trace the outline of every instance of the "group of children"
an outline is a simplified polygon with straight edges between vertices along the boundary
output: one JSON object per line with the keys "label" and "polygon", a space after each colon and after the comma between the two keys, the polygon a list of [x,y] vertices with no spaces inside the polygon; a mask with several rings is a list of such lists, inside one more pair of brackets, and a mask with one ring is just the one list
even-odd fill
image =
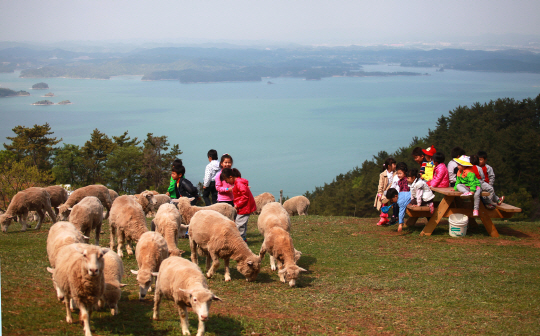
{"label": "group of children", "polygon": [[[479,216],[479,206],[481,199],[487,209],[493,209],[504,201],[504,197],[497,197],[493,187],[495,179],[495,175],[491,166],[487,165],[487,155],[486,151],[480,151],[475,155],[467,156],[462,148],[456,147],[451,150],[452,158],[446,167],[444,154],[436,151],[435,146],[425,149],[418,147],[413,149],[412,154],[414,161],[419,164],[420,169],[408,169],[407,164],[403,162],[398,163],[392,158],[388,158],[384,164],[384,170],[380,175],[378,189],[374,205],[380,212],[380,219],[377,225],[381,226],[399,223],[398,232],[402,232],[406,208],[409,203],[414,207],[419,206],[428,206],[432,215],[434,211],[433,200],[435,196],[431,188],[443,188],[452,187],[457,191],[462,192],[461,198],[469,198],[473,196],[474,202],[473,216]],[[481,197],[482,191],[489,192],[489,196]],[[391,208],[393,214],[390,220],[388,213]]]}
{"label": "group of children", "polygon": [[[227,203],[235,207],[237,214],[235,221],[242,237],[246,241],[247,224],[249,219],[250,214],[256,211],[256,205],[255,200],[250,190],[248,180],[242,178],[239,169],[232,168],[233,162],[231,155],[227,154],[222,155],[220,161],[217,160],[218,155],[216,150],[210,149],[207,154],[209,163],[206,167],[203,185],[203,198],[206,206],[216,203]],[[180,159],[175,159],[172,165],[171,179],[167,194],[173,199],[177,199],[181,197],[193,198],[190,204],[195,205],[200,196],[197,189],[190,181],[185,178],[185,167]]]}

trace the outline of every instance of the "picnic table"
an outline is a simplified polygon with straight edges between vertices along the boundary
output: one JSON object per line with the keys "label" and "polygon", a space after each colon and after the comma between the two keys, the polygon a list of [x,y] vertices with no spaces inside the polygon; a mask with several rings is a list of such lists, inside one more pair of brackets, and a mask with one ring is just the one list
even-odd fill
{"label": "picnic table", "polygon": [[[453,214],[463,214],[469,216],[469,224],[473,226],[477,225],[476,221],[472,214],[473,212],[473,198],[468,202],[460,198],[461,192],[455,190],[451,187],[446,188],[430,188],[435,192],[445,196],[435,209],[433,214],[430,213],[428,206],[421,206],[413,207],[409,204],[405,212],[410,216],[405,224],[412,227],[420,217],[426,217],[430,218],[420,235],[425,236],[430,236],[435,228],[439,223],[442,218],[448,217]],[[499,237],[499,234],[490,218],[511,218],[514,214],[523,211],[519,208],[508,204],[503,203],[492,210],[488,210],[481,201],[479,211],[479,217],[487,231],[491,237]],[[482,192],[482,196],[489,196],[488,192]]]}

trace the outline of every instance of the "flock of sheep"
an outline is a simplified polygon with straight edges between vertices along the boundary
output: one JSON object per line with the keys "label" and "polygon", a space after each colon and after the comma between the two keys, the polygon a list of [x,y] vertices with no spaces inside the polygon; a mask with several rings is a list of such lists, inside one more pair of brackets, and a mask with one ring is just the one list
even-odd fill
{"label": "flock of sheep", "polygon": [[[3,232],[7,232],[9,226],[13,220],[20,220],[24,232],[27,228],[27,218],[30,211],[34,211],[39,218],[36,229],[40,228],[46,212],[53,222],[47,238],[47,253],[51,267],[46,268],[51,273],[58,300],[65,303],[67,323],[72,323],[71,312],[78,308],[86,336],[90,336],[90,317],[92,310],[110,307],[112,316],[118,314],[118,303],[120,299],[124,269],[122,260],[124,244],[128,255],[134,254],[132,244],[136,244],[135,255],[139,269],[130,271],[137,276],[140,300],[144,299],[155,279],[153,319],[159,319],[159,307],[162,299],[173,300],[179,310],[182,333],[189,336],[187,307],[191,307],[198,316],[198,336],[205,334],[204,322],[208,319],[211,302],[222,300],[209,290],[206,278],[211,278],[219,265],[219,259],[223,259],[225,266],[225,281],[230,281],[229,260],[237,261],[237,270],[249,281],[255,280],[261,268],[261,262],[267,252],[270,256],[271,270],[277,270],[281,281],[295,287],[300,272],[307,271],[295,264],[302,254],[294,248],[290,233],[290,215],[306,215],[310,200],[302,196],[293,197],[281,206],[270,193],[264,193],[256,197],[259,232],[265,237],[259,255],[254,254],[240,235],[234,221],[236,210],[230,204],[220,203],[205,207],[190,206],[191,199],[183,198],[172,200],[166,195],[161,195],[151,191],[145,191],[140,194],[119,196],[116,192],[101,185],[92,185],[75,190],[70,196],[60,185],[43,188],[32,187],[18,193],[13,197],[6,212],[0,215],[0,223]],[[110,227],[110,248],[100,247],[99,242],[103,219],[108,219]],[[177,246],[179,237],[185,236],[188,229],[191,252],[191,261],[181,257],[183,252]],[[206,257],[206,275],[198,266],[198,255]],[[153,217],[150,232],[146,223],[146,216]],[[95,231],[95,245],[89,245],[91,232]]]}

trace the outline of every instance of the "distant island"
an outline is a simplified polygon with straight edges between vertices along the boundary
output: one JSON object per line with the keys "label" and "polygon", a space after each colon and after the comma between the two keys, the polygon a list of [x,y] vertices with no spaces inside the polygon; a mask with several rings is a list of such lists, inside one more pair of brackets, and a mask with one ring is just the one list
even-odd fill
{"label": "distant island", "polygon": [[34,84],[32,87],[32,89],[36,90],[45,89],[49,89],[49,87],[47,83],[41,82],[40,83]]}
{"label": "distant island", "polygon": [[33,105],[54,105],[54,103],[48,100],[42,100],[32,104]]}
{"label": "distant island", "polygon": [[46,94],[42,97],[54,97],[54,93],[50,92]]}
{"label": "distant island", "polygon": [[69,100],[66,100],[59,102],[58,105],[65,105],[72,104]]}
{"label": "distant island", "polygon": [[20,90],[22,91],[16,91],[6,88],[0,88],[0,97],[6,97],[25,96],[30,96],[30,93],[26,91]]}

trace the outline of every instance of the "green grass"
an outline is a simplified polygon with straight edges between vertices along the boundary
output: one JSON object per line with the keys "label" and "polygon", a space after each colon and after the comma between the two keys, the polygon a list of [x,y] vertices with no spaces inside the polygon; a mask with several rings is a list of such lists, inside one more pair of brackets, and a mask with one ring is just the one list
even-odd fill
{"label": "green grass", "polygon": [[[499,335],[540,335],[540,223],[518,222],[496,222],[501,238],[490,238],[483,227],[470,229],[465,238],[449,238],[447,224],[439,225],[431,237],[420,237],[421,226],[408,229],[401,235],[396,233],[396,227],[376,228],[376,219],[307,216],[292,218],[294,246],[304,254],[297,264],[310,271],[302,274],[295,289],[280,282],[276,273],[271,272],[267,256],[256,282],[248,283],[235,269],[235,263],[231,262],[232,282],[225,283],[223,279],[223,262],[208,286],[225,302],[212,304],[210,319],[206,324],[207,335],[455,335],[476,334]],[[50,224],[45,224],[40,231],[19,232],[20,224],[9,227],[9,233],[0,235],[2,302],[2,332],[7,335],[82,335],[82,325],[66,324],[64,306],[58,302],[47,270],[46,239]],[[135,276],[128,271],[137,267],[135,257],[124,257],[126,286],[119,305],[120,315],[111,316],[109,311],[94,312],[90,321],[94,335],[181,335],[178,313],[171,301],[162,301],[160,321],[152,321],[153,293],[143,302],[139,302]],[[249,224],[248,241],[251,249],[257,254],[263,241],[256,229],[257,216],[251,216]],[[190,312],[190,331],[195,334],[197,326],[196,315]],[[183,257],[189,257],[189,242],[182,238],[178,248],[188,251]],[[108,225],[104,224],[106,233],[102,238],[102,246],[108,246]]]}

